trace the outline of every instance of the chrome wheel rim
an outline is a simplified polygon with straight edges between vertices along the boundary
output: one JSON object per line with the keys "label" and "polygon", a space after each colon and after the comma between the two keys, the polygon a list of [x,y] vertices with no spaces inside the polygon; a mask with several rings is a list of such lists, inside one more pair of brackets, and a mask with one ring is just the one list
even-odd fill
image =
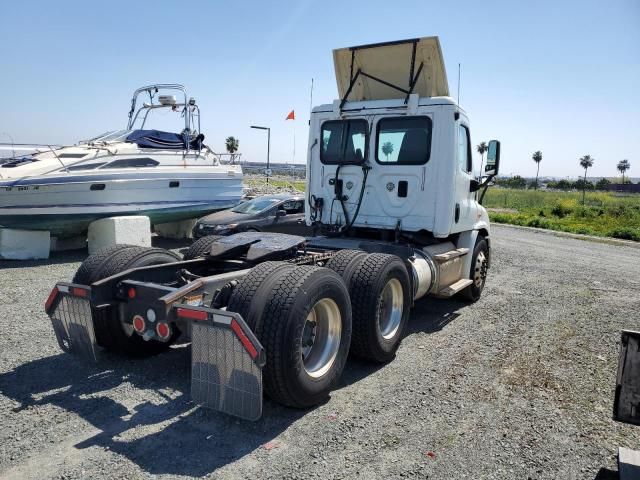
{"label": "chrome wheel rim", "polygon": [[384,339],[388,340],[394,337],[397,333],[401,322],[403,311],[403,289],[399,280],[395,278],[391,278],[386,284],[381,293],[379,301],[379,319],[378,323],[381,335]]}
{"label": "chrome wheel rim", "polygon": [[486,258],[485,254],[482,250],[477,256],[476,261],[474,268],[474,283],[477,288],[482,288],[486,275]]}
{"label": "chrome wheel rim", "polygon": [[322,377],[330,370],[337,356],[340,344],[342,329],[342,320],[339,308],[335,301],[327,297],[316,302],[306,318],[301,339],[301,348],[303,365],[307,374],[314,378]]}

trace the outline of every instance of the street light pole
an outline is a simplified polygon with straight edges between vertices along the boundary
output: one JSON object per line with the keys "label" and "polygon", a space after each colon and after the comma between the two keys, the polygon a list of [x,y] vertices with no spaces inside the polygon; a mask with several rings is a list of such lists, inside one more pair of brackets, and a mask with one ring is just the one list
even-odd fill
{"label": "street light pole", "polygon": [[264,130],[266,130],[268,135],[267,154],[267,184],[269,183],[270,169],[270,129],[269,127],[257,126],[252,125],[250,128]]}

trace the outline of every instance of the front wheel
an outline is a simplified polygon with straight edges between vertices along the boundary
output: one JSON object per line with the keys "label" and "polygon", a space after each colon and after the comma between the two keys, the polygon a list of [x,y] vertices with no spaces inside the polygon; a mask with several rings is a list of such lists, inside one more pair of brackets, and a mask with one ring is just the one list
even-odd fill
{"label": "front wheel", "polygon": [[470,273],[470,278],[473,283],[461,292],[465,299],[471,302],[475,302],[480,298],[485,285],[488,267],[488,246],[486,241],[483,237],[479,237],[474,248]]}

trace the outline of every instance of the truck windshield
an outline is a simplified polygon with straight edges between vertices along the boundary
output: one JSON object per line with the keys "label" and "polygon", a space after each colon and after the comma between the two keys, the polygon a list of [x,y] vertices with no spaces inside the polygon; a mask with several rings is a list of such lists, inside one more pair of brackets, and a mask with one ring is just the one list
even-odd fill
{"label": "truck windshield", "polygon": [[365,120],[340,120],[338,121],[328,121],[322,124],[322,141],[320,153],[320,158],[323,164],[362,164],[367,155],[367,138],[368,122]]}

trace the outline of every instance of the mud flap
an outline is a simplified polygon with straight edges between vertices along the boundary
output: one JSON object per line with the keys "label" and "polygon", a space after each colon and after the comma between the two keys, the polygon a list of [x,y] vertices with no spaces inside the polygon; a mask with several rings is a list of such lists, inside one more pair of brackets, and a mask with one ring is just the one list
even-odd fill
{"label": "mud flap", "polygon": [[193,320],[192,327],[192,367],[191,392],[194,402],[206,407],[248,420],[257,420],[261,417],[263,397],[262,378],[262,369],[265,363],[264,349],[239,314],[221,310],[198,307],[178,306],[175,314],[181,318]]}
{"label": "mud flap", "polygon": [[90,291],[88,287],[71,284],[59,283],[53,289],[45,306],[46,311],[50,318],[60,348],[64,351],[95,362],[99,359],[90,303]]}
{"label": "mud flap", "polygon": [[621,341],[615,393],[613,418],[617,421],[631,424],[640,425],[640,332],[626,330],[622,330]]}

